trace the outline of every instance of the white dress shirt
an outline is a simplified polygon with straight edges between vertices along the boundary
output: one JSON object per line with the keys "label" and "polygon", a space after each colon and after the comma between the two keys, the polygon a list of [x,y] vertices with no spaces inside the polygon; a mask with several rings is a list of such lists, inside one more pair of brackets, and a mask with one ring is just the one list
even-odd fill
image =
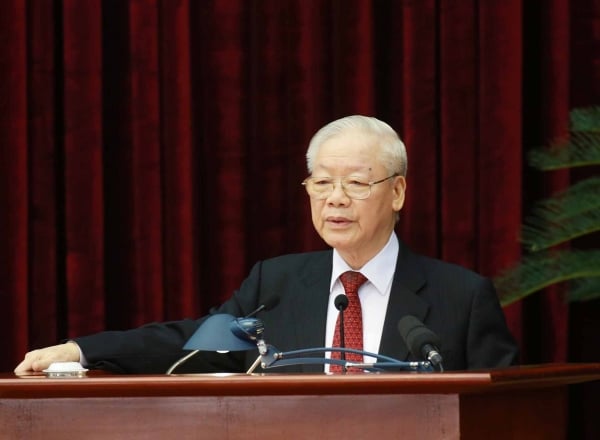
{"label": "white dress shirt", "polygon": [[[382,250],[359,270],[368,280],[359,289],[358,294],[361,302],[363,322],[363,350],[378,354],[388,302],[399,250],[399,243],[396,235],[393,231],[388,241]],[[341,274],[352,269],[334,248],[333,253],[333,261],[327,317],[325,347],[332,347],[337,318],[339,313],[334,304],[335,298],[340,294],[346,293],[339,278]],[[365,357],[364,362],[374,362],[375,358]],[[325,371],[329,370],[327,364]],[[329,357],[329,352],[325,355]]]}

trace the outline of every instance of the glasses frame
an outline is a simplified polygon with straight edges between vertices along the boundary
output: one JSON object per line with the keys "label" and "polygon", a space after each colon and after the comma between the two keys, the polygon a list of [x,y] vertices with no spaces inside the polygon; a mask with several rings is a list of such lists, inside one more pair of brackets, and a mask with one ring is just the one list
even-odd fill
{"label": "glasses frame", "polygon": [[[348,194],[342,180],[353,176],[329,177],[332,179],[338,180],[344,194],[349,198],[355,200],[364,200],[369,198],[372,193],[372,188],[374,185],[382,183],[392,178],[399,176],[398,172],[379,180],[366,182],[363,182],[370,187],[367,194],[365,197],[352,197]],[[335,190],[336,181],[334,180],[332,183],[332,187],[331,192],[326,192],[318,196],[316,195],[311,195],[308,189],[307,182],[314,179],[326,178],[328,177],[310,176],[305,179],[301,183],[306,189],[309,196],[314,198],[317,200],[323,200],[329,197]]]}

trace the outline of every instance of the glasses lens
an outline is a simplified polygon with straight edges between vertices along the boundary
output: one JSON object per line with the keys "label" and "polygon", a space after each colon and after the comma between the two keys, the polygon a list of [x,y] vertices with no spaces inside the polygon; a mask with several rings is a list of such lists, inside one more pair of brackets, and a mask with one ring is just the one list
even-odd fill
{"label": "glasses lens", "polygon": [[347,196],[353,199],[363,199],[369,197],[370,193],[370,184],[354,177],[347,177],[342,179],[342,185]]}
{"label": "glasses lens", "polygon": [[[336,184],[335,179],[331,178],[312,177],[305,180],[304,184],[309,195],[316,199],[324,199],[330,196],[332,193]],[[348,197],[354,199],[364,199],[369,197],[371,188],[369,183],[350,176],[342,178],[340,181],[343,190]]]}
{"label": "glasses lens", "polygon": [[333,180],[328,178],[310,178],[305,181],[305,184],[308,194],[312,197],[319,199],[326,198],[332,193],[333,189]]}

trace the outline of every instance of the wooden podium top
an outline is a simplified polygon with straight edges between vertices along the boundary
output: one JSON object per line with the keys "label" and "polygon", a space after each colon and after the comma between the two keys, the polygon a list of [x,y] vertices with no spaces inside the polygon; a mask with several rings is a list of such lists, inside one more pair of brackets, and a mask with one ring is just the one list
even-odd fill
{"label": "wooden podium top", "polygon": [[0,375],[0,424],[3,438],[19,438],[51,440],[68,438],[142,440],[171,438],[196,440],[266,438],[306,439],[311,438],[335,439],[410,438],[445,439],[449,438],[499,440],[514,438],[557,440],[567,439],[568,387],[572,384],[600,380],[600,364],[553,364],[484,371],[433,373],[364,373],[341,375],[256,374],[136,375],[119,376],[93,371],[83,378],[48,378],[43,374],[20,376],[9,374]]}
{"label": "wooden podium top", "polygon": [[18,376],[8,373],[0,375],[0,399],[22,398],[95,397],[192,396],[268,396],[281,395],[294,396],[311,395],[388,394],[462,394],[485,393],[519,389],[545,388],[600,380],[600,363],[589,364],[554,364],[523,366],[495,370],[460,372],[430,373],[352,373],[344,375],[310,374],[279,374],[275,373],[248,375],[242,374],[132,375],[113,375],[92,371],[82,378],[48,378],[43,373]]}

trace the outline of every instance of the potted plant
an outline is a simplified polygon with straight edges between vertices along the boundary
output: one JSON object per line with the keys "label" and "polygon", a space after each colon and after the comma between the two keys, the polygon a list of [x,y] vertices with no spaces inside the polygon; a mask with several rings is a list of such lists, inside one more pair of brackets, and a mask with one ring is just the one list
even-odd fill
{"label": "potted plant", "polygon": [[[578,249],[572,240],[582,243],[589,236],[600,231],[600,176],[593,176],[578,181],[563,191],[534,205],[522,228],[521,240],[525,248],[525,253],[519,262],[503,272],[494,279],[502,305],[508,305],[553,284],[566,282],[570,284],[566,292],[566,301],[583,301],[600,297],[600,249],[592,248]],[[558,140],[545,147],[532,150],[528,157],[529,164],[537,169],[548,171],[569,168],[596,166],[600,164],[600,107],[576,108],[570,112],[570,132],[568,138]]]}

